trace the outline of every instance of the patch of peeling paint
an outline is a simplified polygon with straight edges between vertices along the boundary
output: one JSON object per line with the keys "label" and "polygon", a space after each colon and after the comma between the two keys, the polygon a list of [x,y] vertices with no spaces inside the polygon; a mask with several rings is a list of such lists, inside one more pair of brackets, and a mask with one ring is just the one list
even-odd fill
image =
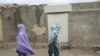
{"label": "patch of peeling paint", "polygon": [[38,35],[42,35],[46,33],[46,28],[44,27],[38,27],[38,25],[33,25],[32,30],[34,32]]}

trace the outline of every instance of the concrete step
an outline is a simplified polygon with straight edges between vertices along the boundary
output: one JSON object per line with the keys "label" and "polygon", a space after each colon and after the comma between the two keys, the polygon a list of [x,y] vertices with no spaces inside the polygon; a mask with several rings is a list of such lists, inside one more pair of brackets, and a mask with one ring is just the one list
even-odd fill
{"label": "concrete step", "polygon": [[70,44],[60,44],[60,49],[71,49],[71,48]]}
{"label": "concrete step", "polygon": [[[16,48],[16,43],[0,43],[0,49],[5,49]],[[31,43],[30,45],[34,48],[38,49],[41,48],[47,48],[47,45],[49,44],[45,43],[34,43],[36,44]]]}
{"label": "concrete step", "polygon": [[[16,43],[0,43],[0,49],[9,49],[16,48]],[[34,43],[36,44],[31,43],[31,47],[35,48],[36,49],[42,49],[40,48],[44,49],[42,48],[48,48],[48,43]],[[68,44],[60,44],[60,49],[70,49],[70,45]]]}

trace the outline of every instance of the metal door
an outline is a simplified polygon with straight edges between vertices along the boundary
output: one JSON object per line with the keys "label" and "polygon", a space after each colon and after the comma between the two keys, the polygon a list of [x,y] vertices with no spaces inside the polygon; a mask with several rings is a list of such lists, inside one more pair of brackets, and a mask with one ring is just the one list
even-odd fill
{"label": "metal door", "polygon": [[57,24],[57,25],[59,29],[59,33],[60,31],[59,35],[59,39],[60,43],[68,43],[69,40],[68,35],[68,13],[60,13],[56,14],[48,14],[48,33],[50,33],[52,23],[53,24]]}

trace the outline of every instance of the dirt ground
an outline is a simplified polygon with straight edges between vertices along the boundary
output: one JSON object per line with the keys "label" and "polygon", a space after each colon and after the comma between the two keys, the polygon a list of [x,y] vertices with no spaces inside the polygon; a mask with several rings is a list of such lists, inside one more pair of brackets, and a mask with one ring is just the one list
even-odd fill
{"label": "dirt ground", "polygon": [[[90,50],[86,50],[74,49],[67,50],[69,49],[65,50],[61,50],[60,52],[60,56],[100,56],[100,53],[94,53],[94,52]],[[17,52],[16,54],[15,49],[1,49],[0,52],[0,56],[17,56]],[[48,56],[48,52],[46,51],[49,49],[34,49],[36,53],[34,56]]]}

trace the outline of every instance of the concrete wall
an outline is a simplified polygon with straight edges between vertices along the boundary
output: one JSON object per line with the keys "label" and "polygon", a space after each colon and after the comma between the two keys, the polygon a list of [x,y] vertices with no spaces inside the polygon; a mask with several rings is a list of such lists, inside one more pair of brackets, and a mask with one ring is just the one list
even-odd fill
{"label": "concrete wall", "polygon": [[32,5],[34,6],[21,6],[19,7],[19,11],[20,17],[22,21],[26,26],[30,40],[31,42],[42,43],[43,41],[43,43],[47,42],[47,29],[46,25],[47,27],[46,14],[44,14],[44,10],[42,5],[38,6]]}
{"label": "concrete wall", "polygon": [[3,41],[3,37],[2,26],[2,20],[1,11],[0,14],[0,41]]}
{"label": "concrete wall", "polygon": [[[4,7],[0,8],[2,9],[2,15],[3,31],[3,38],[5,42],[9,42],[13,41],[14,43],[15,39],[15,37],[17,30],[16,32],[17,28],[16,25],[19,23],[24,23],[26,27],[29,37],[30,41],[34,43],[47,43],[47,18],[45,13],[44,12],[43,5],[34,5],[30,6],[26,5],[16,6],[15,5],[11,7],[7,6],[9,7]],[[91,47],[96,46],[100,46],[100,25],[99,27],[100,23],[100,2],[94,2],[90,3],[80,3],[72,4],[72,11],[67,13],[69,13],[69,43],[73,46],[89,46]]]}
{"label": "concrete wall", "polygon": [[99,46],[100,48],[100,25],[99,27],[100,23],[100,7],[97,5],[100,5],[100,2],[96,2],[92,3],[84,3],[72,4],[73,11],[69,13],[69,32],[70,44],[73,46],[88,46],[92,47],[95,46]]}
{"label": "concrete wall", "polygon": [[15,25],[16,27],[15,23],[15,19],[17,19],[13,16],[15,16],[14,12],[14,8],[8,7],[10,8],[2,8],[2,13],[1,11],[2,15],[2,19],[3,31],[3,40],[7,42],[10,41],[15,41],[16,29]]}
{"label": "concrete wall", "polygon": [[85,3],[73,3],[72,6],[73,11],[90,11],[93,10],[91,11],[96,10],[100,10],[100,2],[92,2],[88,3],[89,2]]}
{"label": "concrete wall", "polygon": [[45,5],[38,5],[40,6],[34,5],[30,6],[26,5],[18,5],[20,6],[16,5],[11,5],[13,6],[9,6],[3,7],[1,8],[2,12],[1,11],[2,15],[3,20],[2,18],[3,26],[3,38],[4,42],[14,42],[15,40],[16,35],[17,31],[17,24],[22,23],[24,23],[26,27],[28,35],[29,35],[29,38],[31,42],[39,43],[43,43],[47,42],[47,27],[46,14],[42,12],[44,12],[43,6]]}

